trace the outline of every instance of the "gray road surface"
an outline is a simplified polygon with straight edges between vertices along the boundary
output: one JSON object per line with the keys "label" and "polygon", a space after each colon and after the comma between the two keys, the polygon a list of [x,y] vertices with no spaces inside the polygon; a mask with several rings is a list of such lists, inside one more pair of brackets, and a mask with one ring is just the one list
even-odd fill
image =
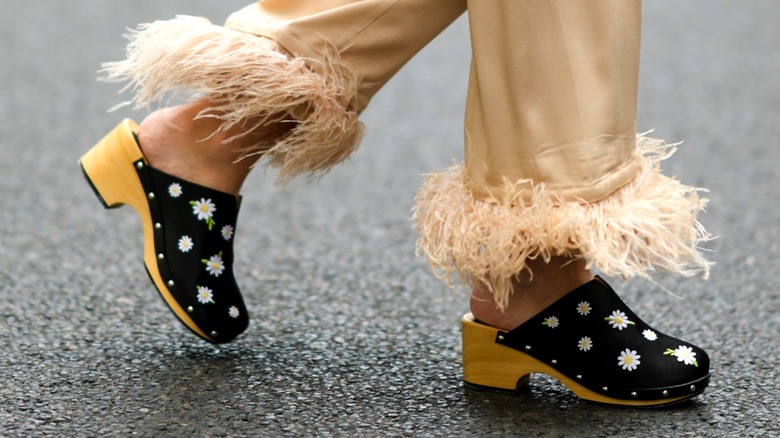
{"label": "gray road surface", "polygon": [[642,130],[656,128],[655,136],[686,142],[664,168],[688,183],[712,189],[705,225],[720,238],[709,245],[717,264],[710,281],[661,278],[663,284],[686,298],[680,301],[642,280],[620,286],[625,297],[648,322],[706,347],[713,357],[713,386],[695,402],[679,409],[648,411],[610,409],[582,403],[555,382],[539,375],[529,393],[513,396],[476,392],[461,387],[458,317],[467,308],[464,292],[450,292],[432,278],[423,259],[414,256],[415,235],[407,218],[422,173],[440,170],[462,155],[461,125],[469,51],[466,21],[460,20],[408,65],[375,100],[363,117],[370,131],[355,157],[315,183],[296,182],[280,190],[273,185],[273,172],[256,171],[247,183],[237,243],[239,280],[254,319],[247,333],[232,345],[213,347],[197,340],[176,323],[146,280],[140,258],[140,227],[132,209],[103,211],[82,179],[75,160],[122,117],[143,118],[143,112],[105,112],[119,100],[117,87],[94,81],[100,61],[122,58],[124,29],[140,22],[182,14],[203,15],[218,23],[245,1],[42,1],[4,0],[0,22],[0,194],[0,336],[0,436],[777,436],[780,291],[780,213],[778,163],[780,159],[780,10],[775,1],[655,0],[646,2],[639,124]]}

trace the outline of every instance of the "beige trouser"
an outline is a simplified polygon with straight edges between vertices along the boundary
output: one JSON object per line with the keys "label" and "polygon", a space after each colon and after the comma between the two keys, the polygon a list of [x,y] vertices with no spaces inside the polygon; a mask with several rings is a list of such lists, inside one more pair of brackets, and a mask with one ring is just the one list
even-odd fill
{"label": "beige trouser", "polygon": [[194,89],[213,98],[227,125],[256,114],[279,114],[296,119],[296,131],[273,147],[260,149],[270,163],[281,167],[283,175],[323,171],[350,154],[363,132],[357,117],[372,97],[409,59],[467,9],[473,46],[465,125],[465,163],[427,176],[416,199],[414,218],[421,235],[417,247],[428,256],[435,273],[447,280],[454,278],[491,287],[499,307],[507,303],[513,277],[527,267],[526,260],[561,255],[583,257],[607,275],[646,276],[656,267],[687,275],[709,268],[695,246],[708,236],[694,218],[705,202],[696,190],[660,174],[660,162],[674,147],[635,134],[642,2],[636,0],[264,0],[232,14],[224,28],[185,18],[151,24],[136,35],[127,61],[107,65],[110,77],[136,85],[138,103],[148,102],[172,88]]}
{"label": "beige trouser", "polygon": [[479,198],[498,195],[504,179],[540,182],[568,197],[594,201],[602,199],[635,176],[639,168],[634,155],[641,2],[633,0],[531,0],[268,0],[251,5],[232,15],[225,26],[271,38],[297,57],[320,58],[333,47],[365,83],[359,94],[359,110],[364,109],[373,95],[416,53],[468,8],[473,55],[466,113],[466,164],[470,190]]}

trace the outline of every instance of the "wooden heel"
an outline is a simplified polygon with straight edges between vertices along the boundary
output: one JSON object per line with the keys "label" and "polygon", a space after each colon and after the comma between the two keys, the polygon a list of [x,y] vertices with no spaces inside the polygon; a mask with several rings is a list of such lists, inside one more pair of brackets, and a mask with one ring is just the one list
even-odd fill
{"label": "wooden heel", "polygon": [[469,313],[463,316],[462,321],[463,365],[464,381],[469,384],[483,387],[507,390],[515,390],[528,383],[528,376],[533,370],[534,359],[522,353],[507,347],[495,343],[497,329],[474,321],[473,315]]}
{"label": "wooden heel", "polygon": [[145,203],[143,189],[133,166],[134,162],[143,156],[134,136],[138,129],[138,125],[127,118],[109,133],[89,151],[81,157],[79,162],[84,173],[102,204],[107,208],[115,208],[128,203],[137,209],[142,207]]}
{"label": "wooden heel", "polygon": [[462,319],[463,363],[464,381],[467,385],[485,388],[514,391],[527,384],[531,373],[544,373],[556,379],[572,391],[575,395],[584,400],[595,403],[616,406],[650,407],[674,404],[689,397],[675,397],[653,400],[633,400],[617,399],[598,393],[586,388],[574,380],[562,374],[553,368],[524,353],[496,343],[498,329],[476,322],[472,314],[468,313]]}
{"label": "wooden heel", "polygon": [[144,157],[134,135],[138,132],[138,124],[131,120],[127,119],[118,125],[80,159],[79,164],[97,196],[105,208],[116,208],[126,204],[134,208],[140,217],[142,222],[144,239],[144,262],[148,273],[156,288],[171,310],[181,322],[197,335],[210,342],[215,342],[193,320],[185,309],[177,302],[160,273],[155,249],[153,225],[147,196],[152,197],[154,193],[146,194],[134,164]]}

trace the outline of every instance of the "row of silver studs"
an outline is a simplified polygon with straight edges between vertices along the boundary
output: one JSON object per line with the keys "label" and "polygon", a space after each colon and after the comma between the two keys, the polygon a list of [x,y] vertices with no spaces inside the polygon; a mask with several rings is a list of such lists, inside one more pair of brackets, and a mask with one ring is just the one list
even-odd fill
{"label": "row of silver studs", "polygon": [[[662,397],[669,397],[670,394],[668,390],[665,390],[661,392]],[[631,397],[634,398],[638,397],[638,392],[634,391],[630,393]],[[602,387],[602,391],[606,393],[610,390],[607,386],[603,386],[605,387]],[[696,388],[696,386],[691,384],[690,388],[691,392],[695,392]],[[582,378],[582,375],[578,375],[575,377],[579,380],[583,379]]]}
{"label": "row of silver studs", "polygon": [[[154,224],[154,228],[158,230],[162,229],[162,224],[158,222]],[[148,193],[148,199],[154,199],[156,195],[152,192]],[[173,280],[169,280],[167,283],[169,287],[173,287],[175,283],[174,282]],[[143,163],[144,162],[140,161],[137,164],[137,168],[139,169],[143,168]],[[163,260],[164,259],[164,255],[165,254],[161,253],[157,255],[159,260]],[[187,310],[192,312],[191,308]]]}
{"label": "row of silver studs", "polygon": [[[142,161],[137,162],[137,168],[139,169],[143,168],[144,165]],[[151,191],[148,195],[148,199],[155,199],[155,194]],[[175,283],[173,280],[169,280],[167,284],[169,287],[173,287]],[[161,229],[162,225],[159,223],[155,223],[155,229]],[[194,310],[192,306],[189,306],[187,309],[188,313],[192,313]],[[211,334],[212,337],[217,337],[218,333],[216,331],[212,331]],[[160,253],[157,258],[161,260],[164,259],[164,254]],[[503,340],[503,336],[500,336],[500,339]]]}
{"label": "row of silver studs", "polygon": [[[669,393],[666,389],[662,393],[662,397],[668,397]],[[525,349],[527,351],[532,351],[532,346],[526,344]],[[579,374],[575,376],[577,380],[582,380],[584,375]],[[691,385],[690,388],[691,392],[695,392],[696,388],[696,385]],[[552,365],[557,365],[558,363],[557,359],[552,359],[551,362]],[[630,395],[634,398],[638,397],[638,393],[634,391]],[[504,341],[505,338],[504,335],[499,335],[498,338],[500,341]],[[602,392],[608,392],[609,390],[607,386],[602,387]],[[213,331],[211,336],[217,336]],[[191,312],[192,308],[191,306],[188,310]],[[162,259],[162,254],[160,256]]]}

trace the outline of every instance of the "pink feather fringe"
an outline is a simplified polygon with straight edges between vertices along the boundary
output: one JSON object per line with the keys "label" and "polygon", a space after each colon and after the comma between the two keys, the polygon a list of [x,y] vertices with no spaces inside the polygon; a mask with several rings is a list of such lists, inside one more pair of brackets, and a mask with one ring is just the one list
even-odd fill
{"label": "pink feather fringe", "polygon": [[[656,268],[689,277],[701,272],[706,279],[711,264],[700,254],[698,244],[712,238],[695,218],[708,202],[697,194],[704,190],[682,185],[676,179],[661,175],[660,162],[674,152],[675,146],[638,135],[637,146],[641,168],[636,178],[603,200],[593,203],[563,201],[543,185],[528,181],[508,182],[502,200],[481,201],[473,198],[466,186],[464,166],[455,165],[440,173],[427,174],[417,196],[412,218],[419,233],[418,252],[427,255],[434,274],[451,286],[458,281],[470,286],[478,284],[492,291],[498,308],[506,308],[511,291],[512,278],[524,270],[529,271],[526,260],[539,259],[547,260],[556,255],[585,258],[589,267],[597,267],[604,275],[624,278],[637,276],[647,278]],[[530,183],[533,192],[529,202],[524,199]]]}
{"label": "pink feather fringe", "polygon": [[261,154],[270,165],[280,168],[278,179],[281,184],[302,173],[320,174],[346,159],[358,146],[365,129],[358,118],[356,99],[360,81],[334,51],[319,59],[290,57],[272,40],[214,25],[204,18],[181,16],[174,19],[142,25],[130,34],[126,60],[104,64],[103,71],[110,82],[128,82],[123,91],[130,90],[135,95],[129,103],[137,108],[153,103],[165,103],[183,93],[208,98],[214,105],[200,113],[198,117],[215,117],[222,121],[220,131],[253,120],[249,129],[276,122],[289,122],[292,127],[288,134],[271,144],[259,143],[248,148],[243,155]]}

